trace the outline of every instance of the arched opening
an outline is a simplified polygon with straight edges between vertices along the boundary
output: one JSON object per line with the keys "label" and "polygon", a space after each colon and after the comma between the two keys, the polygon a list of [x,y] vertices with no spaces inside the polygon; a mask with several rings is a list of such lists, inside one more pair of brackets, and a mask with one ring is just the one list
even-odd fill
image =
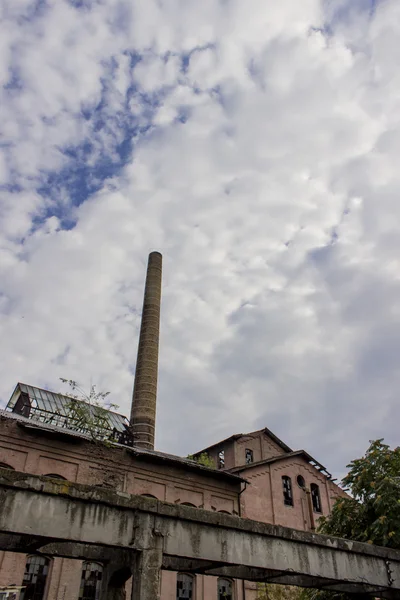
{"label": "arched opening", "polygon": [[139,494],[143,497],[154,499],[158,500],[159,499],[155,496],[151,494]]}
{"label": "arched opening", "polygon": [[225,510],[220,510],[218,511],[217,512],[224,514],[232,515],[231,514],[229,511]]}
{"label": "arched opening", "polygon": [[43,600],[45,591],[47,578],[50,564],[50,560],[46,557],[36,555],[32,555],[27,557],[22,585],[25,587],[20,596],[21,600]]}
{"label": "arched opening", "polygon": [[81,585],[79,595],[79,600],[99,600],[101,591],[103,572],[103,566],[99,563],[87,561],[83,563],[82,568]]}
{"label": "arched opening", "polygon": [[185,573],[178,573],[177,577],[176,600],[194,600],[194,577]]}
{"label": "arched opening", "polygon": [[0,462],[0,468],[11,470],[16,470],[12,466],[6,463]]}
{"label": "arched opening", "polygon": [[196,505],[192,504],[194,503],[186,502],[182,502],[181,505],[183,506],[187,506],[195,508],[197,508]]}
{"label": "arched opening", "polygon": [[232,581],[228,579],[222,578],[218,578],[218,600],[233,600],[233,588]]}
{"label": "arched opening", "polygon": [[58,474],[51,473],[49,474],[42,475],[45,477],[56,479],[62,480],[66,480],[66,478]]}

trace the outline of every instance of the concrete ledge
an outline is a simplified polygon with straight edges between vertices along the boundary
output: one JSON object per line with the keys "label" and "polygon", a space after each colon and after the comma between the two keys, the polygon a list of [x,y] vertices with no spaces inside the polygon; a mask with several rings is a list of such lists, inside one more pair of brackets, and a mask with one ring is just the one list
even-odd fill
{"label": "concrete ledge", "polygon": [[385,558],[400,561],[400,551],[368,544],[289,528],[260,522],[229,515],[186,506],[173,504],[96,486],[92,486],[40,476],[35,476],[20,472],[0,468],[0,490],[8,488],[37,491],[43,494],[79,499],[84,502],[94,503],[145,512],[156,515],[162,515],[188,521],[194,521],[212,526],[223,527],[266,535],[307,544],[311,544],[365,555]]}

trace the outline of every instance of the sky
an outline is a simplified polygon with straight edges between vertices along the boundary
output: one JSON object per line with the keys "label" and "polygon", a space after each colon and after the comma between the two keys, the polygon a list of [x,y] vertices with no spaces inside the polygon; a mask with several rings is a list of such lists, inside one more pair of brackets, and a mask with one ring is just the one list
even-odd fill
{"label": "sky", "polygon": [[163,253],[164,263],[156,446],[160,450],[185,456],[232,434],[268,427],[294,449],[304,448],[339,478],[350,460],[364,454],[370,439],[383,438],[391,445],[399,444],[400,332],[400,44],[400,3],[396,0],[145,0],[2,0],[0,10],[0,401],[4,407],[17,381],[65,392],[59,378],[75,379],[86,390],[92,383],[107,392],[122,413],[129,415],[147,256],[152,249]]}

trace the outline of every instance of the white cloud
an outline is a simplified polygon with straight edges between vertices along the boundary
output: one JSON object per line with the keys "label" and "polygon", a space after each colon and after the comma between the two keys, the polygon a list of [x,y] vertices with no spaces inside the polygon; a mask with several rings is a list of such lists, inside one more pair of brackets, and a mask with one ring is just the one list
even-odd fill
{"label": "white cloud", "polygon": [[79,10],[66,2],[50,2],[41,13],[22,19],[32,8],[29,3],[10,3],[5,23],[8,52],[1,52],[0,75],[15,77],[2,92],[1,113],[5,142],[2,172],[11,186],[2,198],[0,327],[4,358],[0,368],[2,397],[5,402],[17,379],[58,389],[58,377],[72,377],[88,387],[91,380],[112,391],[114,399],[128,415],[147,254],[153,248],[165,253],[158,431],[158,447],[184,454],[235,432],[268,425],[292,447],[304,447],[330,468],[342,473],[346,462],[364,450],[370,438],[383,437],[396,444],[396,431],[400,316],[398,308],[400,216],[397,199],[400,188],[397,159],[400,144],[398,58],[395,43],[399,31],[396,0],[379,3],[373,16],[355,9],[325,28],[327,4],[316,0],[207,2],[94,2]]}

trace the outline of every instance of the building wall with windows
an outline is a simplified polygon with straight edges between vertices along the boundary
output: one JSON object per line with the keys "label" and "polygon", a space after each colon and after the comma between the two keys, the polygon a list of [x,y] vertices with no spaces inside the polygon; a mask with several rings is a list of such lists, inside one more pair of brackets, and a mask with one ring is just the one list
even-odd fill
{"label": "building wall with windows", "polygon": [[[0,462],[2,466],[33,474],[64,478],[75,482],[114,488],[128,493],[145,495],[164,501],[188,505],[208,510],[225,512],[264,522],[277,524],[303,530],[313,530],[321,514],[329,514],[336,496],[345,494],[311,459],[304,451],[293,452],[288,446],[265,430],[235,436],[203,451],[217,459],[223,457],[219,472],[211,472],[189,464],[188,461],[160,453],[120,447],[107,447],[64,432],[48,431],[21,418],[2,414],[0,418]],[[0,553],[0,586],[27,585],[21,596],[21,600],[98,600],[101,586],[101,565],[60,558],[50,559],[47,565],[39,565],[32,557],[11,553]],[[161,600],[254,600],[256,596],[256,584],[239,581],[224,581],[209,577],[163,572],[161,586]],[[131,585],[128,581],[127,594],[129,599]],[[246,489],[240,493],[244,486],[243,479],[247,481]]]}
{"label": "building wall with windows", "polygon": [[[197,508],[239,515],[239,493],[242,486],[240,478],[227,474],[211,472],[181,459],[160,453],[145,452],[136,456],[128,449],[123,448],[107,447],[61,433],[47,432],[17,419],[2,415],[0,419],[0,462],[3,468],[9,468],[38,475],[56,476],[80,483],[109,487],[133,494],[141,494],[172,503],[186,504]],[[20,600],[98,600],[101,581],[101,573],[95,570],[93,565],[86,565],[81,561],[51,557],[47,565],[38,565],[30,556],[0,551],[0,586],[27,585]],[[202,599],[217,600],[217,580],[213,577],[193,577],[192,598],[198,600]],[[162,572],[162,600],[174,600],[178,597],[177,574],[172,572]],[[127,594],[129,599],[131,585],[128,581]],[[189,591],[187,584],[183,591]],[[242,596],[234,596],[239,600]]]}

